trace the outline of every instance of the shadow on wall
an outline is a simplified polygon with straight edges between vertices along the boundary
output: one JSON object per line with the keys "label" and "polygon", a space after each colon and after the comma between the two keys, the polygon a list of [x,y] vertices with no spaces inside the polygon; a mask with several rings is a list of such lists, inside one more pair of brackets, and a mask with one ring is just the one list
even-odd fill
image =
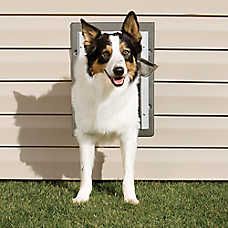
{"label": "shadow on wall", "polygon": [[[80,160],[79,149],[76,140],[72,135],[72,116],[68,114],[64,115],[55,115],[59,113],[66,113],[66,109],[71,110],[70,103],[70,84],[69,82],[67,90],[64,87],[63,83],[56,83],[46,94],[39,97],[23,95],[15,91],[14,94],[17,104],[17,114],[21,115],[15,115],[15,125],[19,127],[18,142],[21,147],[20,158],[21,161],[31,168],[35,175],[36,176],[42,179],[60,179],[65,178],[80,179]],[[96,150],[96,156],[93,174],[93,179],[102,179],[102,171],[104,160],[104,156],[103,152]],[[58,106],[52,108],[52,101]],[[63,90],[67,91],[65,95],[62,91]],[[45,108],[46,116],[45,113],[41,114]],[[33,115],[28,115],[31,111]],[[34,115],[34,112],[39,114]]]}

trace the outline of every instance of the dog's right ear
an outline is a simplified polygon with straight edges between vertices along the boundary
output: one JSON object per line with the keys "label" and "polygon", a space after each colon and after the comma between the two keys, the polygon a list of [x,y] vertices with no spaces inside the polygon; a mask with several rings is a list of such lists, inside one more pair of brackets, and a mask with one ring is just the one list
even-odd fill
{"label": "dog's right ear", "polygon": [[93,26],[88,23],[83,19],[81,19],[82,31],[82,32],[84,39],[84,45],[87,46],[91,45],[95,39],[101,35],[101,31],[97,28]]}

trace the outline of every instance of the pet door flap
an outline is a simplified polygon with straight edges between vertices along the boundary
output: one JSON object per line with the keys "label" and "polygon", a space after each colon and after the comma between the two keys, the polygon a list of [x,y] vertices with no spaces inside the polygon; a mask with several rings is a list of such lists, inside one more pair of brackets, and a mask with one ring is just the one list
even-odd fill
{"label": "pet door flap", "polygon": [[[140,30],[142,37],[142,42],[141,40],[142,48],[141,56],[137,62],[139,70],[138,69],[139,82],[139,109],[140,125],[139,136],[153,136],[154,132],[154,78],[153,71],[158,67],[153,63],[154,57],[154,22],[141,22],[140,25]],[[81,31],[81,23],[71,23],[71,60],[73,60],[78,53],[83,49],[83,39]],[[112,32],[120,31],[122,23],[116,22],[104,22],[100,23],[95,22],[90,24],[92,24],[100,29],[104,32]],[[71,73],[73,73],[73,64],[71,64]]]}

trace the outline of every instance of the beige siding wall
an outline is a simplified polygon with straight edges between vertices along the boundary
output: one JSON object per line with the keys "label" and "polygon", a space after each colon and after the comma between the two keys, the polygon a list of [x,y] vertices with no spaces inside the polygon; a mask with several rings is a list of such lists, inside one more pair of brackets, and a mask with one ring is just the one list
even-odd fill
{"label": "beige siding wall", "polygon": [[[0,178],[7,179],[79,179],[79,154],[77,142],[71,135],[72,129],[70,99],[70,87],[71,83],[70,70],[70,22],[78,22],[82,16],[89,21],[122,21],[130,7],[140,14],[139,21],[155,21],[156,25],[155,44],[155,62],[160,66],[155,74],[155,136],[139,138],[136,168],[136,179],[173,179],[177,180],[186,179],[190,180],[199,179],[221,180],[228,179],[228,75],[227,71],[228,61],[228,3],[224,0],[217,4],[214,0],[203,3],[194,0],[184,4],[177,1],[149,1],[142,2],[118,1],[110,7],[110,3],[106,1],[100,1],[92,6],[86,1],[79,2],[67,0],[63,2],[35,1],[23,0],[19,2],[3,1],[0,5],[0,154]],[[108,144],[99,143],[96,153],[97,157],[94,174],[95,179],[120,179],[122,175],[120,154],[118,142],[112,142]]]}
{"label": "beige siding wall", "polygon": [[53,2],[49,0],[32,1],[28,0],[21,0],[19,1],[9,0],[1,3],[1,8],[0,10],[1,14],[68,14],[125,14],[130,9],[135,9],[138,13],[143,14],[198,14],[209,15],[207,14],[216,15],[223,15],[227,14],[228,10],[227,0],[218,0],[220,1],[208,0],[207,2],[195,0],[189,1],[171,0],[173,1],[159,0],[152,0],[148,1],[146,0],[136,1],[124,0],[126,1],[116,0],[114,5],[105,0],[99,0],[96,4],[89,1],[84,1],[80,2],[72,0],[56,1],[53,5]]}

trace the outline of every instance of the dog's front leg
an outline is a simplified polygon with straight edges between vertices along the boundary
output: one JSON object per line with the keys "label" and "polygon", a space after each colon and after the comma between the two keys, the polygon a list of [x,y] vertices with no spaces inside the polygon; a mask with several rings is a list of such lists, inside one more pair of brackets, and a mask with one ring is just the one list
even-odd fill
{"label": "dog's front leg", "polygon": [[134,129],[130,131],[129,131],[121,136],[120,141],[122,156],[124,171],[123,183],[122,188],[123,186],[124,201],[128,203],[134,204],[138,204],[139,202],[137,198],[135,193],[134,178],[134,167],[135,159],[137,148],[137,137],[138,131]]}
{"label": "dog's front leg", "polygon": [[76,132],[77,139],[80,147],[80,166],[81,176],[80,189],[77,195],[73,200],[74,203],[82,203],[88,201],[89,199],[90,194],[92,190],[92,173],[94,160],[95,152],[95,144],[93,141],[92,137],[91,137],[80,132]]}

